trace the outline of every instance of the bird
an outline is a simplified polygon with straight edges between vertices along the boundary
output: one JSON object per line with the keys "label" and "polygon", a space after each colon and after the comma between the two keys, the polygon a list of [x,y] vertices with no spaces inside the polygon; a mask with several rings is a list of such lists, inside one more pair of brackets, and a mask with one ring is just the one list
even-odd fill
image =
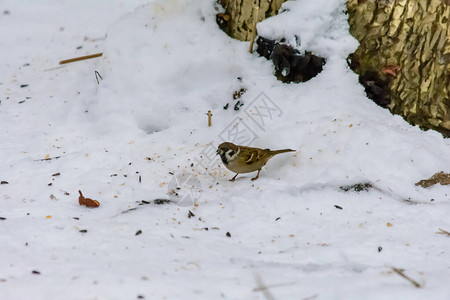
{"label": "bird", "polygon": [[241,146],[228,142],[224,142],[219,145],[216,153],[219,155],[225,167],[236,174],[230,181],[234,182],[238,174],[243,173],[248,173],[256,171],[258,172],[256,176],[250,179],[253,181],[258,179],[261,170],[272,157],[278,154],[289,152],[295,152],[296,150],[289,149],[275,150],[257,148],[255,147]]}

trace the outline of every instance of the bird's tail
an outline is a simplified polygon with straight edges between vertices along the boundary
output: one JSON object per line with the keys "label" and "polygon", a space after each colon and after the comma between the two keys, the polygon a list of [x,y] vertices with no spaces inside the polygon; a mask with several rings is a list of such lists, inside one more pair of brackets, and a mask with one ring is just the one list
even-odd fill
{"label": "bird's tail", "polygon": [[284,149],[280,150],[276,150],[270,151],[270,155],[272,156],[283,153],[290,152],[294,152],[297,150],[287,149]]}

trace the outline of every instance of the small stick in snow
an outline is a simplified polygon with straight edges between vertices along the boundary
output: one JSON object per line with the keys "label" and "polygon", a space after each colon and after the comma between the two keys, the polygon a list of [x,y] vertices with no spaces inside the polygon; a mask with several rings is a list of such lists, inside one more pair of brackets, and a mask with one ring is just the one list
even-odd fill
{"label": "small stick in snow", "polygon": [[48,155],[43,159],[37,159],[33,161],[48,161],[54,159],[58,159],[62,156],[50,157]]}
{"label": "small stick in snow", "polygon": [[435,233],[438,234],[444,234],[448,236],[450,236],[450,232],[447,231],[440,228],[438,228],[439,231]]}
{"label": "small stick in snow", "polygon": [[102,81],[103,79],[99,72],[95,70],[95,72],[94,72],[97,82],[98,85],[99,83],[99,77]]}
{"label": "small stick in snow", "polygon": [[60,65],[65,64],[76,62],[78,61],[90,59],[102,56],[104,54],[102,53],[98,53],[94,54],[85,56],[78,57],[65,60],[60,61],[59,63]]}
{"label": "small stick in snow", "polygon": [[266,286],[261,277],[258,273],[254,272],[253,271],[253,275],[255,280],[257,284],[257,288],[253,289],[253,291],[261,291],[264,297],[268,300],[275,300],[275,298],[271,292],[270,293],[269,287]]}
{"label": "small stick in snow", "polygon": [[253,48],[254,40],[256,36],[256,28],[258,16],[259,10],[259,6],[255,6],[254,8],[253,6],[253,21],[252,32],[250,44],[249,53],[251,53],[253,52]]}
{"label": "small stick in snow", "polygon": [[405,274],[404,274],[403,270],[393,267],[391,267],[392,270],[399,275],[412,283],[416,288],[420,288],[422,286],[419,283],[412,279],[408,276]]}
{"label": "small stick in snow", "polygon": [[208,127],[211,127],[212,125],[212,115],[211,110],[208,110],[207,114],[208,116]]}

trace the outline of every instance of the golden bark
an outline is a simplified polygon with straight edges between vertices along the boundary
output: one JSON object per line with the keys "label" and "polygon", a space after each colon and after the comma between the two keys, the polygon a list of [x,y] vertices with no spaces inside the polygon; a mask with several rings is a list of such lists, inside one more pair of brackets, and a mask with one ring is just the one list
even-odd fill
{"label": "golden bark", "polygon": [[352,57],[357,61],[355,71],[362,76],[374,72],[378,75],[381,81],[387,83],[390,102],[388,106],[392,112],[402,115],[407,121],[425,128],[435,129],[450,137],[450,97],[449,93],[450,75],[450,0],[347,0],[347,7],[351,34],[361,42],[359,47]]}
{"label": "golden bark", "polygon": [[285,0],[221,0],[220,3],[225,9],[225,13],[219,14],[217,20],[222,29],[231,37],[243,41],[249,41],[257,34],[254,34],[254,24],[253,7],[259,7],[257,22],[259,22],[267,18],[276,14]]}

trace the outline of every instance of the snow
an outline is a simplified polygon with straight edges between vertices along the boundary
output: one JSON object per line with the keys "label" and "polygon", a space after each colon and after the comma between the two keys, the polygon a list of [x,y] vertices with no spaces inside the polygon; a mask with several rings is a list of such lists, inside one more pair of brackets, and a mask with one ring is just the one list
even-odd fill
{"label": "snow", "polygon": [[[346,65],[346,56],[357,48],[357,42],[348,34],[344,0],[290,1],[284,4],[284,13],[258,24],[259,33],[267,37],[283,37],[301,50],[309,50],[328,59],[322,73],[304,84],[282,84],[272,74],[271,62],[248,52],[249,43],[229,39],[215,24],[215,1],[158,1],[150,3],[134,0],[99,0],[88,4],[71,0],[0,1],[0,139],[0,180],[9,182],[0,186],[0,231],[0,294],[2,299],[138,299],[308,299],[450,299],[450,261],[448,236],[437,234],[438,228],[450,230],[449,186],[436,185],[425,189],[414,184],[440,171],[450,172],[450,142],[434,131],[423,132],[368,100],[356,76]],[[262,171],[258,181],[249,181],[254,174],[239,175],[234,183],[227,180],[234,175],[223,167],[217,156],[209,156],[219,143],[241,128],[247,129],[241,141],[253,146],[273,149],[292,148],[298,152],[274,157]],[[86,208],[78,205],[78,190],[101,203],[99,208]],[[59,60],[101,52],[103,57],[60,66]],[[343,191],[340,187],[361,183],[374,185],[367,191]],[[271,117],[259,118],[255,113],[264,103],[273,108]],[[246,91],[239,100],[245,104],[235,112],[233,93],[244,87]],[[404,273],[422,285],[421,289],[392,271],[392,267],[404,269]],[[141,204],[157,199],[172,199],[171,205]],[[207,127],[207,110],[212,112],[212,127]],[[93,71],[98,71],[103,79],[97,84]]]}

